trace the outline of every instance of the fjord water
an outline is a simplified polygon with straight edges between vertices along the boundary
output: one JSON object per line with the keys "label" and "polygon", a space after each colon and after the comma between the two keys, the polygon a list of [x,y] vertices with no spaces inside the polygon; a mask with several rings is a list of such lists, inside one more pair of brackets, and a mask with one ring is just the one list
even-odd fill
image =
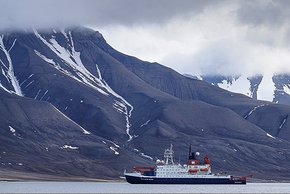
{"label": "fjord water", "polygon": [[134,185],[122,182],[0,182],[0,193],[284,193],[290,193],[290,183],[249,183],[246,185]]}

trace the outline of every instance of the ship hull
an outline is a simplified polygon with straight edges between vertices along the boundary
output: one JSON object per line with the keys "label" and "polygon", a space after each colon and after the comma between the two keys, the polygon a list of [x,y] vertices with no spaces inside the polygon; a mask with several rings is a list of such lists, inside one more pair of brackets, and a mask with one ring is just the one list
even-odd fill
{"label": "ship hull", "polygon": [[240,180],[225,178],[169,178],[149,177],[140,177],[127,175],[125,176],[128,183],[135,184],[246,184],[246,180],[242,179]]}

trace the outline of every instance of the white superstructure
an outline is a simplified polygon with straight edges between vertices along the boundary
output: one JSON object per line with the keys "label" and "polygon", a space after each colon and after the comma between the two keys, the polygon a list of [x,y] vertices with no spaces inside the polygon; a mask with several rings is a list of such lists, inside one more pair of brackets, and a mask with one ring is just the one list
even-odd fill
{"label": "white superstructure", "polygon": [[[194,177],[198,178],[199,177],[203,178],[208,177],[211,175],[214,177],[217,177],[214,175],[212,175],[211,170],[210,162],[207,157],[206,155],[205,159],[205,163],[201,164],[191,156],[192,158],[189,159],[187,164],[182,165],[178,163],[179,164],[175,164],[173,160],[174,152],[172,148],[173,148],[172,144],[170,148],[165,150],[164,155],[164,160],[160,161],[161,160],[157,160],[157,165],[155,171],[156,178],[157,177],[170,177],[174,178],[189,177]],[[223,178],[226,176],[222,176]]]}
{"label": "white superstructure", "polygon": [[171,144],[171,148],[165,149],[164,156],[164,160],[156,160],[156,166],[152,167],[134,167],[134,172],[130,173],[124,172],[126,179],[129,183],[138,184],[195,184],[246,184],[246,177],[236,177],[229,175],[220,173],[214,174],[211,171],[211,165],[207,155],[206,154],[202,163],[198,160],[199,152],[191,152],[191,145],[189,151],[189,156],[187,164],[174,163],[173,156],[174,156],[173,147]]}

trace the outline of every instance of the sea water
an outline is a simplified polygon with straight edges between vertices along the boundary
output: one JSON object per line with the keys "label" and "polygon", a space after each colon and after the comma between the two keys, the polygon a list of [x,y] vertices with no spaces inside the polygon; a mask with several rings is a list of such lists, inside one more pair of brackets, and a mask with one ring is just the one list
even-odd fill
{"label": "sea water", "polygon": [[290,183],[249,183],[246,185],[149,185],[151,184],[143,185],[138,185],[130,184],[122,182],[0,182],[0,193],[216,193],[274,193],[284,193],[282,194],[290,193]]}

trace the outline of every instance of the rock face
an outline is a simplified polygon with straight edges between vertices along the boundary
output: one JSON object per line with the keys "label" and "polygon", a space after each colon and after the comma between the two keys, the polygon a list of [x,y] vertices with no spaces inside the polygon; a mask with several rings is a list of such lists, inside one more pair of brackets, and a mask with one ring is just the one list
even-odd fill
{"label": "rock face", "polygon": [[63,30],[3,33],[0,39],[0,67],[3,71],[0,75],[1,101],[0,111],[2,115],[0,119],[1,169],[65,176],[76,176],[100,178],[117,178],[122,175],[124,169],[134,165],[153,165],[152,159],[161,158],[165,147],[173,143],[175,148],[176,157],[180,156],[181,162],[185,162],[188,145],[191,143],[196,151],[209,155],[216,172],[220,169],[237,174],[254,174],[256,178],[269,179],[289,179],[290,135],[289,106],[276,104],[266,101],[257,101],[241,94],[232,93],[203,81],[186,77],[160,64],[147,62],[122,54],[108,45],[100,33],[83,27],[77,27]]}

